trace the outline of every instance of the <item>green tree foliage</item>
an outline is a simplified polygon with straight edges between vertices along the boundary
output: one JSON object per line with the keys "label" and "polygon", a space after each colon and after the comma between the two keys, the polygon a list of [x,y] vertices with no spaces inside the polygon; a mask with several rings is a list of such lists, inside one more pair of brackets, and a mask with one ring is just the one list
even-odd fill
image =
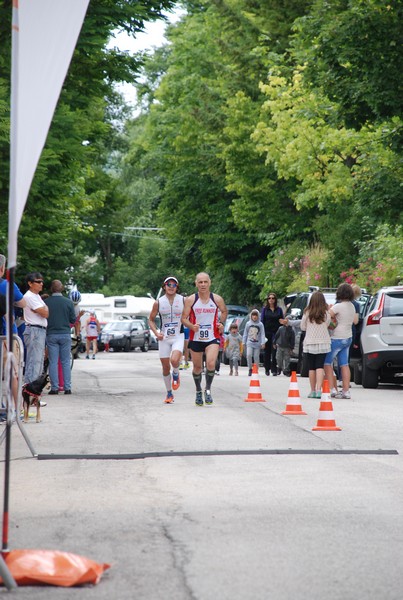
{"label": "green tree foliage", "polygon": [[403,240],[403,225],[378,224],[374,233],[373,230],[360,245],[359,252],[359,260],[356,268],[351,267],[340,274],[343,279],[350,283],[355,282],[373,292],[383,286],[395,285],[403,283],[403,255],[401,251]]}
{"label": "green tree foliage", "polygon": [[[122,100],[114,90],[114,82],[132,80],[139,71],[140,59],[114,49],[107,49],[108,40],[118,28],[132,34],[142,30],[146,21],[161,17],[162,10],[172,8],[172,0],[150,0],[134,1],[99,0],[90,4],[42,156],[32,186],[21,225],[19,239],[19,273],[23,274],[29,270],[41,270],[49,279],[56,277],[63,279],[73,274],[80,281],[82,267],[90,289],[99,286],[109,278],[114,257],[121,251],[121,241],[105,239],[105,221],[113,228],[120,219],[115,214],[128,199],[119,190],[110,162],[119,137],[117,123],[127,116]],[[7,215],[8,195],[8,147],[10,72],[11,1],[2,3],[0,34],[0,150],[1,166],[0,209]],[[5,249],[7,233],[7,220],[3,219],[0,225],[1,244]],[[93,252],[92,257],[88,257],[89,250]],[[89,278],[92,267],[93,279]],[[96,263],[101,260],[102,268]]]}
{"label": "green tree foliage", "polygon": [[[257,2],[249,5],[235,0],[230,2],[209,2],[190,6],[188,16],[169,33],[171,47],[146,61],[145,83],[140,86],[140,97],[149,102],[144,141],[140,143],[144,151],[143,162],[160,176],[161,198],[158,208],[159,223],[166,228],[167,235],[181,246],[187,269],[206,269],[214,273],[215,288],[232,301],[254,301],[260,292],[254,282],[254,272],[267,252],[261,244],[263,223],[267,223],[267,230],[287,220],[287,212],[296,212],[285,191],[287,184],[271,180],[266,173],[254,174],[259,161],[264,172],[264,162],[255,150],[243,161],[250,143],[251,123],[245,124],[239,136],[240,124],[233,116],[231,102],[234,97],[244,97],[254,111],[254,105],[262,95],[257,84],[267,71],[267,55],[271,44],[277,49],[284,49],[292,21],[284,19],[285,4]],[[236,183],[229,185],[229,171],[238,161],[253,179],[265,179],[261,187],[273,189],[273,210],[268,212],[260,206],[234,210],[238,191]],[[286,7],[296,14],[301,14],[301,3],[288,2]],[[228,138],[233,132],[238,138],[233,141]],[[239,137],[245,147],[239,148]],[[284,216],[278,215],[284,207]],[[233,162],[229,165],[229,153]]]}
{"label": "green tree foliage", "polygon": [[[91,4],[29,198],[20,236],[20,269],[39,268],[61,278],[67,271],[84,291],[143,294],[156,291],[167,271],[180,277],[184,291],[191,292],[196,271],[210,270],[216,291],[232,302],[256,303],[271,288],[281,294],[309,284],[332,285],[351,278],[372,289],[380,283],[389,283],[403,277],[397,251],[402,225],[402,3],[397,0],[335,0],[329,3],[318,0],[185,0],[186,15],[168,30],[169,43],[156,51],[133,56],[106,47],[109,36],[117,28],[134,34],[173,2],[101,0]],[[0,137],[0,208],[7,208],[8,79],[9,29],[1,20]],[[126,108],[112,86],[116,81],[136,81],[140,114],[128,121]],[[4,244],[6,229],[2,222],[0,236]]]}
{"label": "green tree foliage", "polygon": [[[364,241],[370,227],[372,236],[380,222],[389,223],[401,222],[402,182],[401,138],[403,130],[400,109],[401,95],[389,85],[389,77],[393,70],[398,71],[401,58],[396,54],[394,40],[399,34],[394,3],[386,9],[377,2],[352,2],[347,3],[316,4],[308,15],[296,22],[293,57],[301,61],[300,65],[296,64],[291,75],[289,65],[275,66],[266,83],[260,86],[267,97],[252,137],[259,151],[264,153],[267,164],[275,169],[277,176],[293,182],[295,187],[291,194],[294,204],[306,215],[305,208],[316,209],[316,217],[310,222],[316,237],[330,252],[328,279],[337,282],[347,263],[356,269],[359,262],[360,246]],[[324,56],[329,57],[329,47],[338,40],[338,60],[346,62],[350,53],[352,62],[362,53],[363,35],[358,41],[345,31],[354,24],[358,30],[368,23],[366,52],[372,57],[373,50],[385,34],[385,21],[391,25],[390,52],[382,54],[386,64],[385,81],[389,109],[376,103],[373,96],[381,97],[380,82],[373,73],[374,61],[361,62],[361,84],[342,78],[334,63],[324,60]],[[360,113],[360,101],[355,106],[356,83],[372,108]],[[350,95],[350,102],[347,109],[341,88]],[[352,118],[354,112],[367,115],[364,119]],[[348,20],[349,24],[342,36],[340,29]],[[340,49],[341,39],[346,41]]]}
{"label": "green tree foliage", "polygon": [[350,127],[360,127],[367,122],[379,121],[402,114],[403,102],[403,85],[401,74],[403,70],[402,37],[403,6],[400,0],[385,1],[381,0],[334,0],[328,3],[317,0],[313,5],[309,14],[296,21],[294,43],[297,60],[302,64],[307,64],[306,78],[317,88],[321,88],[330,99],[340,104],[340,118]]}

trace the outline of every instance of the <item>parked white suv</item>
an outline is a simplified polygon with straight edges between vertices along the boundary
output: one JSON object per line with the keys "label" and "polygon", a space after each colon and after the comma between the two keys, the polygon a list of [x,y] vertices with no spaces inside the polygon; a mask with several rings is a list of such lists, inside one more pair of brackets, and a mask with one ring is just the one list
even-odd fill
{"label": "parked white suv", "polygon": [[363,322],[361,340],[362,362],[355,365],[354,374],[354,383],[361,383],[366,388],[377,388],[379,383],[403,383],[403,286],[382,287],[373,297]]}

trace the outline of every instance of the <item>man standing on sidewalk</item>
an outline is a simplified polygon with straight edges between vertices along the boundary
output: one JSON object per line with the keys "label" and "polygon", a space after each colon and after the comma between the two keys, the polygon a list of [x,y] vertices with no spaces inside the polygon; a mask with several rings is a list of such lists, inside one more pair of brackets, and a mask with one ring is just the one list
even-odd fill
{"label": "man standing on sidewalk", "polygon": [[60,357],[64,383],[64,394],[71,394],[71,328],[76,321],[76,317],[73,302],[68,298],[62,295],[64,287],[60,280],[53,280],[50,289],[52,295],[45,300],[49,313],[46,340],[48,348],[49,368],[49,372],[51,384],[51,390],[49,393],[53,395],[58,394],[59,386],[58,361]]}
{"label": "man standing on sidewalk", "polygon": [[36,380],[43,372],[45,346],[46,337],[47,319],[49,312],[48,308],[39,294],[42,292],[44,280],[40,272],[31,272],[26,277],[26,281],[29,288],[23,297],[26,301],[26,305],[24,309],[24,318],[26,325],[24,332],[24,342],[26,351],[25,364],[24,382],[29,383]]}

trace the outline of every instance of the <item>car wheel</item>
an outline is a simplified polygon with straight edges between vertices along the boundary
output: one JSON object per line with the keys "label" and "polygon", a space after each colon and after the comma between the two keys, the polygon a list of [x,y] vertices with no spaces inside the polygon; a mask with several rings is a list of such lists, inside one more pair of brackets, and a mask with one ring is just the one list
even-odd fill
{"label": "car wheel", "polygon": [[364,361],[362,371],[362,384],[364,388],[374,389],[378,387],[378,371],[375,371],[370,369],[366,366]]}
{"label": "car wheel", "polygon": [[300,375],[302,377],[309,377],[308,360],[307,354],[305,353],[303,353],[302,357]]}
{"label": "car wheel", "polygon": [[125,342],[125,344],[123,350],[125,352],[130,352],[131,346],[130,339],[127,339]]}
{"label": "car wheel", "polygon": [[146,339],[144,343],[142,347],[141,345],[141,351],[144,352],[148,352],[149,348],[149,341],[147,340]]}
{"label": "car wheel", "polygon": [[354,375],[353,379],[355,384],[358,385],[362,385],[362,367],[361,363],[356,363],[354,366]]}

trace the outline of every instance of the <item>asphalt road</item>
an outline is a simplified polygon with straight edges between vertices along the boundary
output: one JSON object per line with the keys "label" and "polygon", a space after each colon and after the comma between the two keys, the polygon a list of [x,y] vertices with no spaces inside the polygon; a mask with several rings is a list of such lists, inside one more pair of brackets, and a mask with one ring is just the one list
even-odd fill
{"label": "asphalt road", "polygon": [[307,399],[308,379],[298,379],[302,407],[307,415],[284,416],[290,379],[259,376],[260,390],[266,403],[246,403],[250,380],[244,367],[238,377],[230,377],[225,365],[213,383],[214,406],[195,407],[192,371],[185,371],[173,405],[162,403],[165,396],[157,352],[100,355],[94,360],[78,359],[73,367],[73,394],[45,397],[49,405],[42,409],[43,422],[37,425],[34,418],[24,427],[39,458],[33,458],[16,424],[12,429],[9,549],[33,548],[69,551],[111,565],[97,586],[81,588],[21,587],[12,595],[37,600],[80,598],[102,600],[401,600],[403,585],[403,388],[386,385],[374,391],[352,386],[352,400],[333,400],[333,416],[341,431],[312,431],[319,417],[319,400]]}

